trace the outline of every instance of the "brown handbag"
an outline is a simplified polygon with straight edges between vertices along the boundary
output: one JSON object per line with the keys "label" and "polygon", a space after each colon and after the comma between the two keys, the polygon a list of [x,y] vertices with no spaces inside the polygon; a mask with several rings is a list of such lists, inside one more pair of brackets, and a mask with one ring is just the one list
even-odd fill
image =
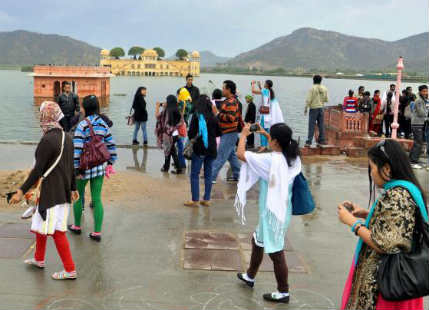
{"label": "brown handbag", "polygon": [[260,114],[270,114],[270,108],[271,107],[267,106],[262,105],[259,110]]}
{"label": "brown handbag", "polygon": [[93,129],[93,127],[89,119],[85,118],[85,120],[88,124],[90,131],[90,137],[89,141],[85,142],[83,147],[83,151],[81,155],[80,162],[80,167],[79,165],[80,170],[87,170],[102,164],[110,160],[111,156],[106,145],[105,145],[103,137],[96,135]]}

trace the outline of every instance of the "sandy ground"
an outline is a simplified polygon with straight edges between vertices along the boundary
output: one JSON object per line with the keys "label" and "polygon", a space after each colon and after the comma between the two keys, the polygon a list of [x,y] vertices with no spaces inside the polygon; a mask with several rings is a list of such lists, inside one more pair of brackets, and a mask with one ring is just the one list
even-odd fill
{"label": "sandy ground", "polygon": [[[105,179],[103,191],[103,200],[106,202],[116,202],[137,200],[143,197],[147,200],[153,200],[158,199],[163,195],[163,200],[172,201],[176,201],[180,197],[183,201],[188,198],[187,194],[189,190],[189,183],[186,176],[180,176],[180,182],[175,178],[157,178],[132,172],[121,171],[112,176],[110,179]],[[20,208],[25,209],[25,207],[18,206],[9,206],[6,201],[6,193],[14,191],[25,181],[28,171],[18,170],[14,171],[0,171],[0,208],[3,210]],[[89,197],[89,185],[87,189],[86,197]],[[166,203],[165,205],[167,209],[171,204]],[[168,195],[164,194],[168,191]]]}

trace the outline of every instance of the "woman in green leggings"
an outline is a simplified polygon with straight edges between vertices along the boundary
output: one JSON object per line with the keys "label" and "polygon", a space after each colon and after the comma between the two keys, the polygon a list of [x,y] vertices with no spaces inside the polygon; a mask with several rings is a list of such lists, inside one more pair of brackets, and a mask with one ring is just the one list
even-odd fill
{"label": "woman in green leggings", "polygon": [[[117,158],[115,143],[111,134],[108,126],[97,113],[99,104],[96,96],[88,96],[83,99],[83,106],[85,113],[85,119],[77,126],[74,137],[74,165],[77,177],[76,176],[77,189],[81,197],[84,195],[86,185],[90,182],[90,187],[93,207],[94,223],[94,231],[88,235],[90,239],[97,241],[101,241],[101,234],[104,212],[101,197],[103,182],[106,168],[105,165],[99,165],[87,170],[83,171],[79,169],[81,156],[83,152],[84,144],[90,140],[90,130],[88,122],[90,122],[96,135],[103,137],[103,141],[110,153],[111,157],[107,165],[113,165]],[[81,234],[82,200],[78,199],[74,206],[74,214],[75,224],[69,226],[69,230],[76,234]]]}

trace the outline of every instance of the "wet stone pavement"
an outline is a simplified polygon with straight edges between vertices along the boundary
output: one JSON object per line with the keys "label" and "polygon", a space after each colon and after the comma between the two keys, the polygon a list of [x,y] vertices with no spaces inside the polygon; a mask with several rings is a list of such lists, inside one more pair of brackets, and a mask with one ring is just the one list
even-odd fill
{"label": "wet stone pavement", "polygon": [[[247,214],[248,222],[244,227],[236,215],[232,200],[235,195],[234,186],[221,181],[214,185],[213,205],[208,208],[186,208],[182,206],[183,200],[189,193],[177,198],[175,205],[165,209],[165,198],[148,200],[136,193],[135,197],[119,202],[106,202],[103,238],[102,243],[95,243],[86,238],[89,228],[80,236],[69,235],[73,257],[77,265],[79,278],[75,281],[55,282],[49,276],[62,268],[52,240],[48,240],[47,259],[47,269],[37,270],[24,265],[22,261],[33,254],[33,241],[28,231],[30,223],[19,220],[20,211],[0,211],[0,309],[155,309],[202,309],[206,310],[225,309],[337,309],[354,250],[356,239],[347,228],[339,223],[336,216],[336,205],[347,198],[366,207],[368,200],[368,170],[365,162],[349,162],[340,156],[332,160],[309,162],[304,165],[304,172],[310,183],[317,206],[315,213],[309,216],[293,217],[287,238],[286,256],[290,269],[289,279],[291,292],[291,301],[289,305],[278,305],[262,301],[262,294],[276,289],[271,262],[266,256],[253,290],[242,285],[236,278],[236,270],[245,270],[249,261],[251,235],[257,223],[257,190],[252,191]],[[159,171],[163,154],[159,150],[136,151],[124,149],[119,151],[120,159],[117,169],[139,174],[144,183],[148,175],[158,178],[165,177]],[[0,164],[0,171],[22,168],[23,163],[31,163],[33,147],[19,146],[5,147],[0,145],[0,152],[9,162]],[[84,214],[84,227],[92,227],[92,217],[88,208]],[[423,184],[428,188],[428,172],[418,172]],[[168,176],[182,182],[188,182],[186,177]]]}

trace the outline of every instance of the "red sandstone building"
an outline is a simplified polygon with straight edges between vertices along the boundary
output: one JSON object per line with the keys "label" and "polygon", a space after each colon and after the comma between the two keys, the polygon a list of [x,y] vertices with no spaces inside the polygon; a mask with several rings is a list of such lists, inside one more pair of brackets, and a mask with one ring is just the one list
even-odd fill
{"label": "red sandstone building", "polygon": [[35,102],[38,104],[45,100],[53,100],[61,93],[62,87],[65,82],[69,82],[71,85],[72,91],[78,95],[80,99],[88,95],[96,95],[103,102],[107,102],[110,95],[110,78],[112,75],[108,69],[110,68],[90,66],[53,66],[43,65],[41,66],[34,66],[33,73],[31,74],[34,78],[34,94]]}

